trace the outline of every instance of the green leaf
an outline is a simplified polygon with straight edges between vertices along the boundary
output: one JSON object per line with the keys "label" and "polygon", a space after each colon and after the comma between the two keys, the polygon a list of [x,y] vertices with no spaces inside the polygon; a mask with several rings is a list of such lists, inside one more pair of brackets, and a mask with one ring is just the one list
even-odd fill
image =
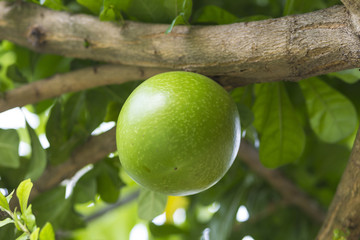
{"label": "green leaf", "polygon": [[15,239],[18,240],[28,240],[29,238],[28,234],[26,233],[24,233],[17,238]]}
{"label": "green leaf", "polygon": [[238,22],[241,20],[238,17],[223,9],[217,6],[213,5],[207,5],[198,12],[196,17],[195,18],[194,22],[199,23],[207,23],[224,24],[228,24]]}
{"label": "green leaf", "polygon": [[48,221],[41,230],[40,233],[39,240],[55,240],[55,234],[52,226]]}
{"label": "green leaf", "polygon": [[10,211],[9,203],[8,202],[7,198],[3,195],[1,191],[0,192],[0,209],[1,209],[5,210]]}
{"label": "green leaf", "polygon": [[32,205],[30,204],[27,208],[25,212],[22,213],[21,218],[24,222],[27,227],[30,231],[33,231],[34,228],[36,228],[36,221],[35,217],[32,212]]}
{"label": "green leaf", "polygon": [[107,110],[108,98],[105,91],[101,88],[97,89],[94,89],[86,91],[85,97],[86,105],[86,109],[88,114],[87,119],[86,128],[87,128],[89,132],[91,132],[96,128],[103,122],[106,115]]}
{"label": "green leaf", "polygon": [[257,85],[256,94],[256,100],[253,109],[255,118],[254,125],[261,135],[260,138],[260,143],[259,156],[262,163],[267,167],[274,168],[297,160],[302,154],[305,144],[305,135],[285,89],[283,83],[268,83]]}
{"label": "green leaf", "polygon": [[165,209],[165,208],[167,201],[167,196],[163,194],[159,193],[146,189],[141,189],[140,195],[138,201],[138,216],[142,219],[149,221],[151,220],[162,213]]}
{"label": "green leaf", "polygon": [[210,239],[228,239],[232,229],[233,225],[240,203],[241,198],[244,192],[242,187],[238,187],[237,189],[233,189],[232,191],[225,195],[224,194],[224,198],[220,202],[220,209],[216,213],[211,220],[210,225]]}
{"label": "green leaf", "polygon": [[159,226],[151,222],[149,224],[149,229],[153,237],[159,238],[164,237],[175,234],[183,234],[187,233],[187,232],[180,228],[174,225],[170,224],[164,224]]}
{"label": "green leaf", "polygon": [[31,233],[30,238],[30,240],[38,240],[39,236],[39,232],[40,230],[41,229],[37,228]]}
{"label": "green leaf", "polygon": [[103,2],[103,0],[76,0],[79,4],[87,8],[93,13],[96,15],[98,15],[102,6]]}
{"label": "green leaf", "polygon": [[30,137],[31,143],[31,150],[32,148],[30,161],[28,167],[28,171],[25,177],[25,178],[29,178],[33,180],[34,181],[38,179],[46,168],[47,160],[46,156],[46,152],[43,148],[39,140],[37,135],[27,122],[26,123],[26,127],[28,131]]}
{"label": "green leaf", "polygon": [[322,140],[329,143],[335,143],[351,135],[356,130],[357,124],[357,114],[355,108],[349,99],[348,99],[339,92],[332,88],[321,80],[317,78],[312,78],[300,81],[300,85],[304,94],[311,127],[318,137]]}
{"label": "green leaf", "polygon": [[0,129],[0,167],[18,168],[20,164],[19,155],[18,157],[19,137],[17,131],[13,129]]}
{"label": "green leaf", "polygon": [[16,65],[15,63],[7,68],[6,76],[12,80],[14,82],[18,83],[23,84],[28,82],[26,77],[24,76]]}
{"label": "green leaf", "polygon": [[183,24],[187,24],[187,22],[184,18],[184,16],[185,15],[181,14],[179,15],[174,19],[169,27],[165,32],[167,34],[171,32],[174,26]]}
{"label": "green leaf", "polygon": [[61,0],[40,0],[40,4],[53,9],[56,10],[62,10],[66,8],[63,5]]}
{"label": "green leaf", "polygon": [[338,72],[330,73],[327,75],[332,76],[333,76],[338,78],[347,83],[352,84],[353,84],[360,80],[360,73],[359,69],[350,69],[341,71]]}
{"label": "green leaf", "polygon": [[94,200],[97,192],[96,177],[98,173],[98,171],[97,171],[93,168],[82,176],[76,184],[73,190],[74,198],[75,202],[80,203],[85,203]]}
{"label": "green leaf", "polygon": [[1,221],[0,222],[0,228],[10,223],[14,223],[14,222],[11,218],[7,218]]}
{"label": "green leaf", "polygon": [[241,125],[241,129],[244,130],[252,124],[254,120],[254,115],[253,113],[248,106],[245,105],[240,103],[236,103],[237,107],[240,116],[241,122],[240,120]]}
{"label": "green leaf", "polygon": [[30,179],[29,179],[22,181],[19,185],[16,191],[16,194],[19,200],[20,208],[22,213],[25,213],[27,209],[28,200],[30,195],[31,190],[33,186],[33,184]]}
{"label": "green leaf", "polygon": [[35,68],[33,74],[33,81],[50,77],[57,73],[64,73],[69,71],[70,69],[70,64],[72,60],[71,58],[65,58],[61,56],[55,55],[43,54],[45,55],[41,55],[36,63]]}

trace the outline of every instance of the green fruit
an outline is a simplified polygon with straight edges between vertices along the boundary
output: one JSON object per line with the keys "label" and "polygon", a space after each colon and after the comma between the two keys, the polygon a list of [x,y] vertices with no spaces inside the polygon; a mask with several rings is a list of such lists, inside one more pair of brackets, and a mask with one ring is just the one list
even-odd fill
{"label": "green fruit", "polygon": [[154,76],[144,82],[135,89],[126,101],[119,116],[117,127],[117,146],[120,160],[125,171],[139,184],[149,189],[171,195],[186,195],[198,193],[210,187],[220,180],[231,166],[236,156],[240,143],[240,121],[236,106],[230,96],[222,87],[212,80],[199,74],[184,72],[169,72]]}

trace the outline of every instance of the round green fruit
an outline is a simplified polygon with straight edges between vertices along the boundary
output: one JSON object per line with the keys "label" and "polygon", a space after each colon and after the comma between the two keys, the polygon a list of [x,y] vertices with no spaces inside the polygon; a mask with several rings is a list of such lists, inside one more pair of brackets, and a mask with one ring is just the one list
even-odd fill
{"label": "round green fruit", "polygon": [[199,74],[184,72],[168,72],[151,77],[136,88],[125,102],[118,119],[116,136],[119,156],[122,166],[132,179],[141,185],[152,190],[170,195],[187,195],[194,194],[209,188],[221,179],[233,163],[240,145],[240,122],[237,108],[231,97],[222,87],[212,80]]}

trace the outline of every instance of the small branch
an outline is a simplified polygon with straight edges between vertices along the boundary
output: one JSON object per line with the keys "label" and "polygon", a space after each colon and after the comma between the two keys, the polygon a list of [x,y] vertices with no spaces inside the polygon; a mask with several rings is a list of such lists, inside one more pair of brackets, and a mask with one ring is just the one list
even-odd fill
{"label": "small branch", "polygon": [[138,191],[135,192],[129,195],[122,199],[118,199],[120,200],[114,204],[112,204],[97,212],[85,218],[86,223],[87,222],[90,222],[95,220],[109,212],[130,202],[134,200],[138,197],[140,192]]}
{"label": "small branch", "polygon": [[59,165],[53,166],[48,167],[42,175],[34,184],[33,189],[31,195],[31,199],[36,198],[40,193],[51,189],[55,187],[59,184],[64,180],[71,177],[79,170],[86,166],[86,165],[95,163],[101,160],[111,153],[116,151],[116,139],[115,134],[116,130],[114,128],[100,135],[96,136],[91,136],[87,142],[77,149],[73,153],[69,160]]}
{"label": "small branch", "polygon": [[122,26],[109,22],[101,22],[98,18],[87,15],[75,15],[64,12],[50,10],[34,4],[22,3],[21,7],[17,7],[6,2],[0,2],[0,39],[5,39],[38,52],[55,54],[77,58],[90,59],[105,62],[136,66],[164,68],[193,71],[209,76],[225,76],[229,85],[235,86],[248,82],[278,81],[289,80],[294,81],[313,76],[360,66],[358,54],[360,50],[360,42],[346,8],[342,6],[338,6],[310,13],[260,21],[225,25],[209,26],[176,26],[170,34],[165,34],[168,24],[147,24],[128,21]]}
{"label": "small branch", "polygon": [[327,240],[332,238],[334,230],[339,230],[345,232],[350,232],[350,234],[347,238],[347,240],[358,240],[360,236],[360,129],[357,135],[349,161],[337,189],[336,193],[330,206],[324,223],[317,236],[317,240]]}
{"label": "small branch", "polygon": [[325,214],[324,212],[315,201],[308,196],[293,183],[278,171],[269,169],[265,167],[260,163],[259,159],[259,155],[256,149],[246,142],[244,140],[241,144],[240,149],[238,155],[250,168],[252,170],[267,181],[273,188],[277,190],[288,203],[294,205],[298,207],[305,213],[314,220],[319,223],[322,223],[325,218]]}
{"label": "small branch", "polygon": [[65,93],[78,91],[95,87],[113,84],[119,84],[130,81],[145,79],[162,72],[169,71],[169,69],[153,68],[135,67],[115,65],[105,65],[101,66],[86,68],[63,74],[59,74],[47,79],[30,83],[5,93],[3,97],[0,100],[0,112],[13,108],[30,104],[61,95]]}

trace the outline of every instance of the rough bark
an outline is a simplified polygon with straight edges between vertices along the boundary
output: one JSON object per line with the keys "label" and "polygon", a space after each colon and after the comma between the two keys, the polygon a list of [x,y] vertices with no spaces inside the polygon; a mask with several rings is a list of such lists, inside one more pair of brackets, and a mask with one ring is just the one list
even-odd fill
{"label": "rough bark", "polygon": [[346,240],[358,240],[360,235],[360,131],[358,131],[357,137],[354,143],[352,152],[348,163],[341,180],[337,188],[337,191],[332,202],[322,228],[317,237],[318,240],[326,240],[331,239],[335,230],[339,230],[345,233],[350,233]]}
{"label": "rough bark", "polygon": [[63,94],[111,84],[121,84],[130,81],[146,79],[154,75],[162,72],[169,71],[169,69],[159,68],[152,68],[136,67],[116,65],[104,65],[101,66],[83,69],[63,74],[59,74],[44,80],[34,82],[20,87],[4,93],[0,98],[0,112],[13,108],[35,103],[47,99],[62,95]]}
{"label": "rough bark", "polygon": [[53,53],[76,58],[86,58],[101,61],[137,66],[156,67],[187,70],[202,73],[209,76],[226,76],[229,85],[234,86],[246,82],[262,82],[266,79],[272,81],[297,80],[312,76],[360,66],[359,54],[360,42],[356,34],[349,14],[345,7],[338,6],[307,14],[290,16],[262,21],[215,26],[176,26],[170,34],[163,34],[169,25],[162,24],[148,24],[132,22],[127,22],[123,25],[107,22],[101,22],[95,17],[84,15],[72,15],[68,13],[49,10],[36,5],[23,3],[18,7],[0,1],[0,39],[6,39],[39,52]]}
{"label": "rough bark", "polygon": [[[95,163],[101,160],[110,153],[116,151],[115,136],[115,127],[107,132],[100,135],[91,137],[88,142],[75,151],[70,159],[61,165],[48,167],[43,174],[34,184],[34,185],[31,197],[33,199],[43,192],[51,189],[59,184],[64,180],[71,177],[79,170],[89,164]],[[265,168],[260,162],[257,150],[249,144],[243,141],[240,148],[238,155],[244,163],[248,165],[250,169],[269,182],[272,187],[281,194],[286,201],[291,204],[298,207],[302,210],[315,221],[321,223],[325,216],[324,211],[317,205],[315,201],[310,198],[301,190],[278,171]]]}

